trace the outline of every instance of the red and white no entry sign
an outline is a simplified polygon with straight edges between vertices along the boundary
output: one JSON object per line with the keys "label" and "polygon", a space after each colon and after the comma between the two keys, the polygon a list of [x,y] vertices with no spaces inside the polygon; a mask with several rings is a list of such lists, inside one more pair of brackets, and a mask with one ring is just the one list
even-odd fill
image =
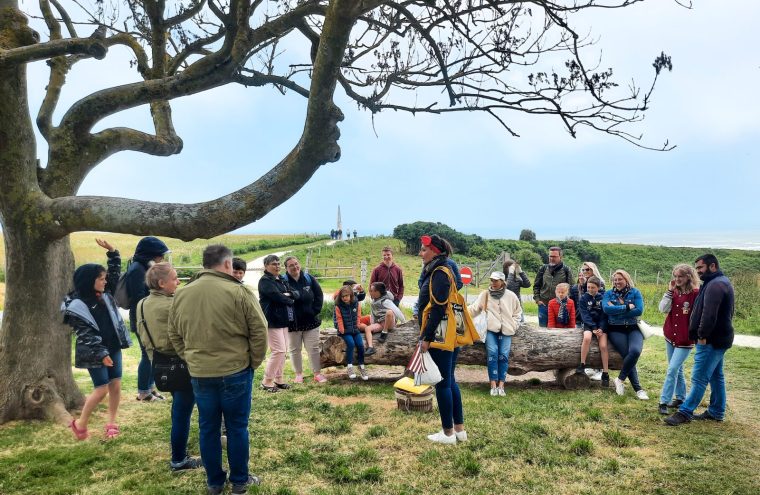
{"label": "red and white no entry sign", "polygon": [[463,284],[466,285],[470,284],[472,281],[473,276],[471,268],[465,266],[461,268],[460,273],[461,279]]}

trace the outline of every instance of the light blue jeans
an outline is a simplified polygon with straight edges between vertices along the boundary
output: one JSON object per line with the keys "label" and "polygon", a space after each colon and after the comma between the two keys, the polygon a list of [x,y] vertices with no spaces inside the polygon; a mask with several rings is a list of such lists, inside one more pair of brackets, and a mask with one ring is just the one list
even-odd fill
{"label": "light blue jeans", "polygon": [[660,404],[668,404],[674,397],[674,393],[676,399],[683,401],[686,396],[686,383],[683,368],[683,364],[691,352],[691,348],[676,347],[666,340],[666,351],[668,362],[668,367],[660,398]]}
{"label": "light blue jeans", "polygon": [[679,411],[691,418],[695,410],[699,405],[709,384],[711,389],[710,400],[707,411],[716,419],[722,420],[725,416],[726,402],[726,391],[723,370],[724,355],[727,349],[716,349],[710,344],[697,344],[692,372],[691,389],[684,403],[680,406]]}
{"label": "light blue jeans", "polygon": [[486,336],[487,366],[488,370],[489,380],[494,381],[500,381],[504,383],[508,369],[508,361],[511,344],[512,336],[508,336],[498,333],[487,331]]}

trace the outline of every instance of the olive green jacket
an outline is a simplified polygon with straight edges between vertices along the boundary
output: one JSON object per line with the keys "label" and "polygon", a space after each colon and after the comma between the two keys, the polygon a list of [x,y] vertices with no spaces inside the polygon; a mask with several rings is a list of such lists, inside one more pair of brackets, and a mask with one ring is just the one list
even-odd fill
{"label": "olive green jacket", "polygon": [[177,291],[169,318],[169,337],[178,354],[187,364],[192,377],[221,377],[236,373],[250,367],[256,369],[264,359],[267,346],[267,323],[260,306],[250,289],[226,273],[207,269],[199,272],[192,282]]}
{"label": "olive green jacket", "polygon": [[149,296],[141,300],[136,306],[137,330],[142,344],[148,354],[151,361],[153,360],[153,352],[154,348],[160,352],[166,354],[173,355],[177,354],[168,336],[168,322],[170,310],[173,302],[173,295],[169,295],[157,290],[151,290]]}

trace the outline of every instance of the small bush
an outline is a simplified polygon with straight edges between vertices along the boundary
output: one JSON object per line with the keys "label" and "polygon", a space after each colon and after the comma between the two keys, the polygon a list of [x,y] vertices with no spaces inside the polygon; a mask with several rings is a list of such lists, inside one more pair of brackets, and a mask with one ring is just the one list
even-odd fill
{"label": "small bush", "polygon": [[464,477],[471,477],[477,476],[481,470],[481,464],[470,451],[462,451],[457,456],[456,464]]}
{"label": "small bush", "polygon": [[576,439],[570,446],[570,452],[578,456],[587,456],[592,454],[594,450],[593,444],[591,440],[585,439]]}
{"label": "small bush", "polygon": [[603,417],[602,411],[596,408],[592,408],[586,411],[586,412],[588,420],[596,422],[602,421]]}
{"label": "small bush", "polygon": [[315,430],[316,434],[343,435],[351,432],[351,421],[347,419],[332,419],[327,422],[317,425]]}
{"label": "small bush", "polygon": [[621,448],[629,447],[634,443],[633,439],[618,429],[612,430],[604,430],[603,433],[606,442],[611,446]]}
{"label": "small bush", "polygon": [[383,436],[387,435],[388,431],[386,427],[379,425],[373,425],[368,429],[366,434],[368,438],[379,438]]}

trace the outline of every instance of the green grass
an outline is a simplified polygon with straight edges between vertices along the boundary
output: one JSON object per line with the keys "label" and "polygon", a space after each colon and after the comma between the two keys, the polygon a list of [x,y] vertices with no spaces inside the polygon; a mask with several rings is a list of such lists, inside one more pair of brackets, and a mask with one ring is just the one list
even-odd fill
{"label": "green grass", "polygon": [[[760,350],[735,348],[727,352],[725,364],[729,409],[726,423],[694,423],[678,428],[665,427],[656,411],[656,400],[666,367],[663,339],[647,339],[639,365],[642,383],[654,400],[638,402],[630,392],[623,398],[597,387],[580,391],[564,391],[551,384],[531,385],[508,379],[506,398],[491,398],[486,383],[461,383],[469,442],[453,446],[431,445],[424,436],[441,428],[437,414],[409,414],[397,411],[391,383],[380,381],[353,383],[335,377],[323,387],[309,382],[280,394],[266,394],[258,389],[262,369],[257,370],[251,418],[251,470],[263,478],[262,486],[250,492],[262,494],[490,494],[494,493],[553,494],[756,494],[760,481],[760,428]],[[203,494],[204,478],[202,471],[173,474],[168,470],[170,403],[143,404],[134,400],[135,374],[139,352],[133,347],[125,352],[125,377],[120,420],[123,436],[109,443],[101,439],[105,410],[101,405],[90,423],[94,438],[77,443],[65,427],[42,422],[13,422],[0,426],[0,494]],[[190,453],[198,454],[197,420],[194,416],[189,447]],[[83,391],[91,391],[88,374],[78,369],[74,374]]]}

